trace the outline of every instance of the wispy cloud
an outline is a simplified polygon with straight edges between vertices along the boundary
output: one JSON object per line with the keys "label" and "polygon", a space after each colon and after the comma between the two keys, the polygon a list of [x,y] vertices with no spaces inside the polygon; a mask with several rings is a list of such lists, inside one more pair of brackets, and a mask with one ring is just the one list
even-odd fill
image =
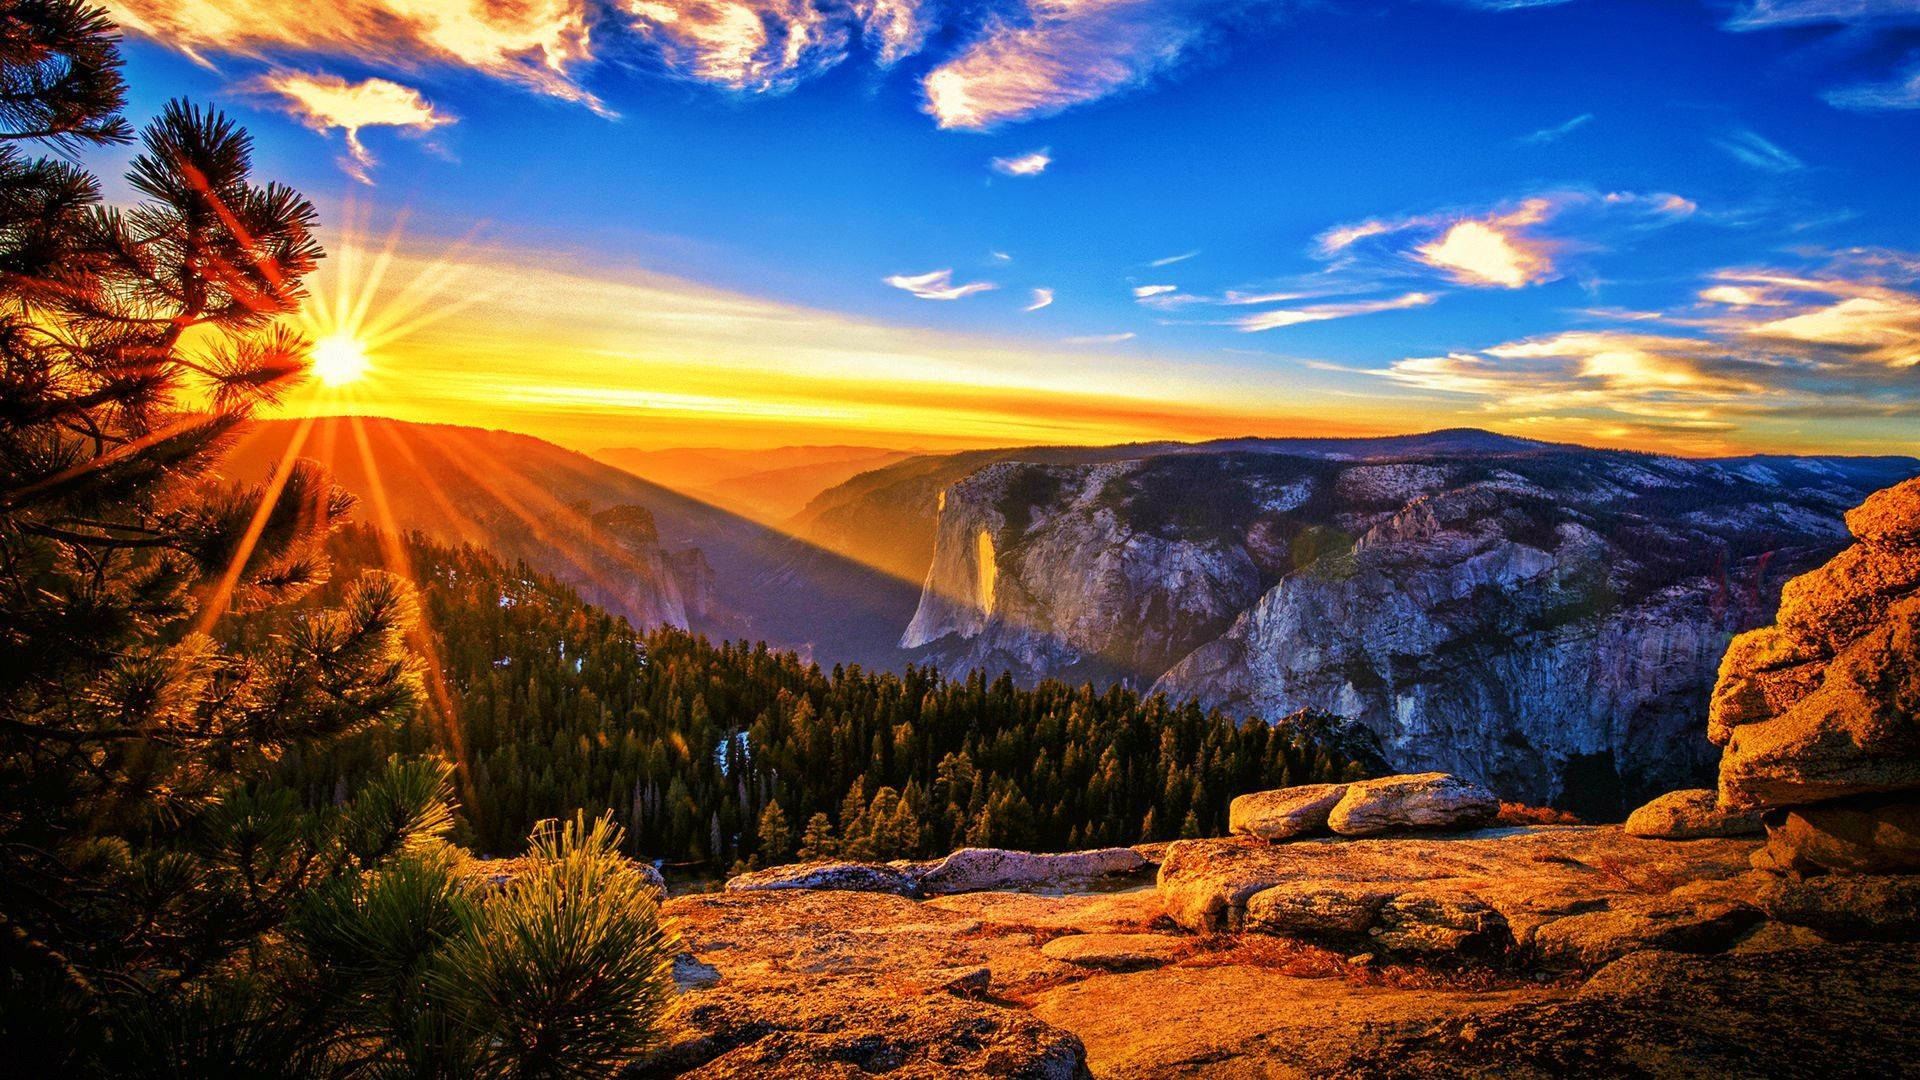
{"label": "wispy cloud", "polygon": [[576,73],[593,58],[589,43],[589,0],[325,0],[106,0],[111,14],[126,30],[199,57],[214,51],[256,57],[277,53],[344,55],[410,70],[429,64],[465,66],[487,75],[524,84],[548,94],[597,106],[598,102],[576,81]]}
{"label": "wispy cloud", "polygon": [[1742,129],[1716,140],[1715,145],[1741,163],[1760,170],[1780,174],[1796,171],[1805,167],[1805,163],[1795,155],[1753,131]]}
{"label": "wispy cloud", "polygon": [[1159,268],[1183,262],[1191,259],[1201,254],[1200,250],[1196,249],[1182,253],[1153,260],[1146,264],[1153,268]]}
{"label": "wispy cloud", "polygon": [[1430,305],[1438,298],[1434,293],[1412,292],[1395,297],[1378,300],[1320,304],[1298,308],[1270,310],[1247,316],[1236,321],[1235,325],[1243,332],[1259,332],[1307,323],[1337,319]]}
{"label": "wispy cloud", "polygon": [[1049,288],[1040,287],[1032,289],[1030,302],[1022,310],[1026,312],[1037,311],[1049,306],[1054,302],[1055,296],[1054,291]]}
{"label": "wispy cloud", "polygon": [[1049,148],[1044,147],[1016,156],[992,158],[990,163],[993,170],[1003,175],[1011,177],[1027,177],[1040,175],[1049,167],[1053,160]]}
{"label": "wispy cloud", "polygon": [[1133,339],[1137,336],[1133,331],[1110,334],[1070,337],[1063,340],[1069,345],[1082,346],[1108,344],[1115,344]]}
{"label": "wispy cloud", "polygon": [[1823,95],[1828,103],[1839,108],[1861,111],[1907,110],[1920,108],[1920,59],[1916,59],[1904,75],[1888,82],[1858,84],[1829,91]]}
{"label": "wispy cloud", "polygon": [[1138,300],[1142,300],[1160,295],[1173,293],[1178,290],[1178,286],[1171,284],[1150,284],[1133,287],[1132,294]]}
{"label": "wispy cloud", "polygon": [[353,84],[336,75],[283,70],[266,73],[246,85],[250,92],[274,98],[280,107],[304,124],[324,134],[337,129],[344,132],[349,153],[342,163],[353,178],[371,185],[371,169],[377,162],[358,136],[362,129],[379,125],[421,134],[456,121],[453,117],[439,111],[415,89],[376,77]]}
{"label": "wispy cloud", "polygon": [[928,0],[854,0],[853,9],[862,26],[865,40],[874,53],[876,62],[883,66],[890,66],[920,50],[938,22],[936,5]]}
{"label": "wispy cloud", "polygon": [[1593,113],[1583,113],[1560,124],[1535,131],[1517,141],[1523,144],[1538,145],[1558,141],[1591,122],[1595,118]]}
{"label": "wispy cloud", "polygon": [[1749,0],[1734,11],[1725,25],[1730,29],[1745,31],[1790,26],[1826,24],[1855,25],[1902,22],[1920,22],[1920,5],[1911,0]]}
{"label": "wispy cloud", "polygon": [[989,282],[974,282],[957,285],[952,282],[953,270],[948,268],[917,275],[894,275],[884,278],[885,283],[909,293],[921,299],[947,301],[956,300],[997,288],[996,284]]}

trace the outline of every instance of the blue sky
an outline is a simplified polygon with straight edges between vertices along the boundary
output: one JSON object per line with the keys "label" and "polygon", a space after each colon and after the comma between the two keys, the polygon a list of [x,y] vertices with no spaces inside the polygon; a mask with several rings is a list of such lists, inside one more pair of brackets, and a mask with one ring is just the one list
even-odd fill
{"label": "blue sky", "polygon": [[[532,335],[508,356],[478,351],[445,319],[388,345],[395,382],[361,402],[372,410],[449,419],[487,392],[503,393],[502,422],[581,443],[619,441],[626,424],[669,420],[637,442],[697,441],[703,416],[721,443],[835,437],[893,444],[940,424],[941,386],[1004,391],[943,422],[954,441],[1106,441],[1139,415],[1139,437],[1421,428],[1460,422],[1577,441],[1694,451],[1904,448],[1920,428],[1920,0],[1211,3],[1091,0],[971,3],[787,0],[350,0],[304,16],[267,0],[121,0],[136,118],[178,94],[222,105],[256,133],[261,171],[313,195],[342,243],[377,243],[397,227],[403,266],[472,262],[498,333],[574,313],[572,279],[631,288],[650,312],[736,300],[764,327],[803,311],[806,330],[673,333],[655,319]],[[1033,422],[1053,408],[1009,406],[1021,393],[1099,399],[1111,419],[1081,427]],[[726,418],[727,400],[838,403]],[[420,386],[457,369],[469,383],[436,397]]]}

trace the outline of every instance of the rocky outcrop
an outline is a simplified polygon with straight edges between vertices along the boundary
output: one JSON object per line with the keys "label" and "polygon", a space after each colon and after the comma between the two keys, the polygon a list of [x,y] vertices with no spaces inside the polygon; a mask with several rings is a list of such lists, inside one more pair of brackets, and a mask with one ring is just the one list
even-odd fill
{"label": "rocky outcrop", "polygon": [[740,892],[798,889],[870,892],[913,897],[992,891],[1073,891],[1114,884],[1151,871],[1154,865],[1135,848],[1120,847],[1063,853],[1038,853],[992,848],[962,848],[938,860],[879,863],[830,861],[777,866],[735,876],[727,881],[725,889]]}
{"label": "rocky outcrop", "polygon": [[1711,774],[1714,754],[1697,725],[1729,638],[1771,617],[1782,580],[1830,555],[1845,540],[1840,513],[1889,479],[1913,475],[1920,463],[1899,460],[1779,459],[1712,462],[1495,442],[1466,455],[1371,457],[1368,451],[1247,442],[1119,459],[993,461],[942,488],[920,603],[901,644],[950,669],[1011,670],[1018,677],[1119,678],[1271,721],[1308,707],[1355,718],[1378,734],[1395,769],[1448,771],[1531,803],[1553,803],[1592,817],[1613,817],[1658,791],[1697,784]]}
{"label": "rocky outcrop", "polygon": [[1763,831],[1760,815],[1755,812],[1729,809],[1721,805],[1716,791],[1708,789],[1689,789],[1660,796],[1634,811],[1627,819],[1624,829],[1631,836],[1679,840],[1707,837],[1753,835]]}
{"label": "rocky outcrop", "polygon": [[1036,853],[987,848],[962,848],[932,863],[917,864],[910,871],[924,894],[931,896],[971,892],[1010,890],[1057,890],[1086,889],[1104,881],[1142,874],[1153,867],[1136,849],[1122,847],[1067,853]]}
{"label": "rocky outcrop", "polygon": [[907,897],[920,895],[920,887],[916,876],[899,868],[883,864],[851,862],[816,862],[772,867],[736,876],[725,882],[727,892],[755,892],[789,890],[811,890],[877,893]]}
{"label": "rocky outcrop", "polygon": [[1744,635],[1729,648],[1713,698],[1709,732],[1726,747],[1720,767],[1719,800],[1728,806],[1768,811],[1769,846],[1761,864],[1782,871],[1910,872],[1920,869],[1920,479],[1875,494],[1845,518],[1858,542],[1821,567],[1787,584],[1776,625]]}
{"label": "rocky outcrop", "polygon": [[[1169,847],[1157,881],[1167,917],[1195,932],[1258,932],[1332,940],[1405,953],[1487,953],[1530,948],[1544,926],[1590,913],[1616,913],[1611,927],[1591,922],[1585,934],[1627,935],[1633,920],[1718,919],[1727,905],[1755,906],[1748,862],[1760,841],[1731,838],[1669,842],[1626,836],[1618,826],[1537,826],[1533,828],[1491,828],[1463,836],[1409,836],[1392,840],[1301,840],[1271,845],[1252,838],[1185,840]],[[1648,899],[1661,899],[1666,907],[1648,909]]]}
{"label": "rocky outcrop", "polygon": [[1328,827],[1335,833],[1346,836],[1367,836],[1407,830],[1464,830],[1480,827],[1492,821],[1501,808],[1498,797],[1484,788],[1443,773],[1392,776],[1350,784],[1328,815]]}

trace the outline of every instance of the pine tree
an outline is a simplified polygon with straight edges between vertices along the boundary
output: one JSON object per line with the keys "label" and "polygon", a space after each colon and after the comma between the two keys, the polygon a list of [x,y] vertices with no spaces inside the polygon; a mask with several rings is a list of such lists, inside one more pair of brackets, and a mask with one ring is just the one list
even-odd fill
{"label": "pine tree", "polygon": [[768,803],[757,824],[758,851],[763,864],[770,865],[782,862],[791,852],[792,837],[789,822],[778,801]]}
{"label": "pine tree", "polygon": [[800,846],[795,857],[802,862],[818,861],[832,858],[839,854],[839,844],[835,836],[832,824],[826,813],[817,811],[810,817],[802,835]]}

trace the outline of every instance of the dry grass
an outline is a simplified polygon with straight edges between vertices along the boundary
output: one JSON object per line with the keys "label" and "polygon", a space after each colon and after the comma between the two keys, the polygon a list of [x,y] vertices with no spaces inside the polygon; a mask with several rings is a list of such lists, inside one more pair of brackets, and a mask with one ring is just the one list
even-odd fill
{"label": "dry grass", "polygon": [[1502,802],[1496,820],[1500,824],[1514,826],[1549,825],[1579,825],[1584,823],[1580,818],[1568,812],[1548,807],[1534,806],[1522,803]]}

